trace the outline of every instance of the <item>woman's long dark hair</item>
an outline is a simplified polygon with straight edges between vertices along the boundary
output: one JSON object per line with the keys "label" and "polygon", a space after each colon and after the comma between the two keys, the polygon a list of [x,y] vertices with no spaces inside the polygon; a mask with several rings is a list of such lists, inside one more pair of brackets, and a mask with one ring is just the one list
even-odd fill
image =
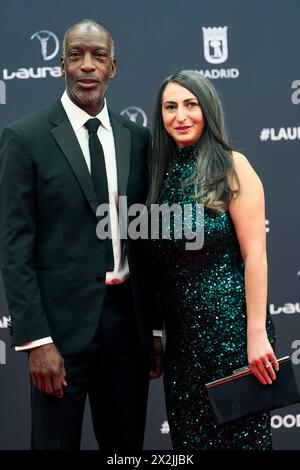
{"label": "woman's long dark hair", "polygon": [[230,201],[239,190],[239,183],[237,190],[232,188],[229,179],[229,175],[234,176],[238,184],[238,179],[234,167],[232,157],[232,150],[228,143],[223,110],[221,102],[214,87],[207,79],[197,72],[189,70],[184,70],[168,77],[164,80],[160,89],[156,105],[153,139],[153,146],[149,160],[150,187],[147,202],[148,208],[152,204],[157,203],[161,194],[165,172],[176,155],[176,145],[165,129],[162,117],[162,99],[165,88],[170,83],[177,83],[195,95],[201,107],[205,120],[205,127],[199,142],[196,146],[195,153],[197,165],[195,173],[185,181],[185,184],[194,186],[196,200],[203,203],[208,207],[218,212],[222,212],[226,210]]}

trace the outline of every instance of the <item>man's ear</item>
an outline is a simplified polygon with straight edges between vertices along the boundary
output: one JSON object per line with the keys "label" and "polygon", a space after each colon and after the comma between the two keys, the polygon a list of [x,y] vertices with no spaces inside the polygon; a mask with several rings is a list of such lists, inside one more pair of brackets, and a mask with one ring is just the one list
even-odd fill
{"label": "man's ear", "polygon": [[115,58],[112,59],[111,70],[110,75],[110,79],[114,78],[115,74],[116,76],[117,68],[117,63]]}
{"label": "man's ear", "polygon": [[60,61],[60,69],[63,75],[65,75],[65,65],[64,58],[65,57],[61,56]]}

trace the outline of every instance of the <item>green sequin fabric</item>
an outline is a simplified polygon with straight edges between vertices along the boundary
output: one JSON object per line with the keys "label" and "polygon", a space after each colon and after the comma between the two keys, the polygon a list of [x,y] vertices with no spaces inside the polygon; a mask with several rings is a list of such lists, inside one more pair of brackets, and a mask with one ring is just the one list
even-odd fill
{"label": "green sequin fabric", "polygon": [[[231,374],[233,370],[247,365],[246,342],[246,313],[244,279],[244,267],[235,230],[228,212],[218,214],[205,207],[204,214],[204,246],[196,251],[186,251],[185,246],[186,240],[176,237],[175,229],[170,221],[170,239],[162,239],[152,240],[152,251],[157,263],[157,272],[160,278],[162,302],[164,306],[166,337],[166,349],[164,373],[164,381],[167,413],[174,450],[219,449],[235,449],[264,450],[271,449],[270,413],[264,413],[218,427],[203,384]],[[168,170],[166,176],[160,203],[195,204],[194,192],[191,186],[186,187],[182,184],[195,170],[194,146],[177,150],[177,157]],[[267,329],[270,342],[274,348],[275,335],[269,313],[267,313]]]}

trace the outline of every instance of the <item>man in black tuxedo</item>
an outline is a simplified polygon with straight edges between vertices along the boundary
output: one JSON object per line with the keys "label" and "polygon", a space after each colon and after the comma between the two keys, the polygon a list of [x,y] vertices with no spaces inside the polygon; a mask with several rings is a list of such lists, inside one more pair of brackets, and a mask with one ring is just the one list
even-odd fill
{"label": "man in black tuxedo", "polygon": [[[105,98],[106,88],[116,72],[113,41],[108,29],[92,20],[84,20],[70,28],[65,35],[61,68],[66,80],[66,92],[52,107],[7,126],[3,132],[0,147],[0,241],[2,273],[12,320],[11,328],[12,344],[18,350],[27,350],[32,384],[32,449],[79,449],[85,400],[89,396],[95,435],[101,449],[142,449],[149,377],[158,377],[161,372],[161,340],[159,336],[161,325],[153,297],[150,265],[140,239],[121,240],[119,236],[118,209],[119,196],[127,196],[128,205],[145,202],[147,189],[146,158],[150,142],[149,131],[108,110]],[[112,241],[98,238],[96,232],[98,204],[109,203]]]}

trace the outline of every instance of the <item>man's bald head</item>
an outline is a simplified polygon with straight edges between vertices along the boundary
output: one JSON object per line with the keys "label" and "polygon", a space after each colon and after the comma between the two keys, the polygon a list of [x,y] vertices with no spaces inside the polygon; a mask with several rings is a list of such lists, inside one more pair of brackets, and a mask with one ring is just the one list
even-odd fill
{"label": "man's bald head", "polygon": [[62,48],[62,54],[64,58],[66,50],[69,34],[73,31],[78,29],[79,31],[81,30],[85,30],[89,29],[95,32],[97,31],[97,30],[102,32],[104,31],[107,35],[109,39],[110,43],[111,58],[114,58],[115,51],[114,42],[110,33],[107,28],[103,25],[92,19],[84,19],[69,28],[66,32],[64,36]]}

